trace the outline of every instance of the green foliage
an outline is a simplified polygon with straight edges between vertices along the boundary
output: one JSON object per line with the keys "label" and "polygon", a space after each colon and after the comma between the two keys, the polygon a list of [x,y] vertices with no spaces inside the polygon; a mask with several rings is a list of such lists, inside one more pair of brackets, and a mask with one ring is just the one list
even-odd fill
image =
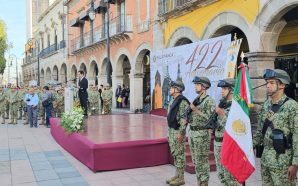
{"label": "green foliage", "polygon": [[6,50],[8,49],[7,40],[6,25],[4,21],[2,20],[0,20],[0,74],[3,74],[6,64],[5,55]]}
{"label": "green foliage", "polygon": [[80,107],[74,107],[73,109],[67,112],[63,113],[61,120],[61,124],[67,132],[71,133],[74,132],[78,132],[82,130],[83,128],[84,112],[82,108]]}

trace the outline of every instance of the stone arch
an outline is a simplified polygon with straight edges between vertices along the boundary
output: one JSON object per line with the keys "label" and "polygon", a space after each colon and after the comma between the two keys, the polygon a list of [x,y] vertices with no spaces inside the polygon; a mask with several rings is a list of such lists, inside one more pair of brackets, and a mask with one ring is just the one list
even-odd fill
{"label": "stone arch", "polygon": [[65,83],[67,82],[67,67],[65,63],[64,62],[61,66],[60,73],[60,82]]}
{"label": "stone arch", "polygon": [[42,82],[40,82],[43,86],[45,83],[45,73],[43,68],[41,69],[40,80]]}
{"label": "stone arch", "polygon": [[77,69],[76,65],[73,64],[71,68],[70,77],[71,75],[70,79],[72,79],[74,83],[76,83],[77,77]]}
{"label": "stone arch", "polygon": [[59,79],[59,74],[58,67],[55,65],[54,65],[52,73],[53,80],[58,81]]}
{"label": "stone arch", "polygon": [[46,81],[50,81],[52,76],[51,75],[51,71],[50,67],[47,67],[46,72],[45,84],[46,83],[48,82]]}
{"label": "stone arch", "polygon": [[254,26],[259,27],[260,31],[260,38],[256,46],[256,51],[276,52],[276,48],[279,36],[282,31],[286,25],[287,23],[283,18],[283,16],[294,8],[298,6],[298,4],[297,0],[285,0],[281,1],[268,1],[264,6],[259,14],[256,18],[254,22]]}
{"label": "stone arch", "polygon": [[128,56],[124,54],[123,54],[121,55],[120,55],[118,59],[116,64],[115,75],[120,75],[120,76],[125,74],[125,70],[129,69],[127,68],[131,69],[131,63]]}
{"label": "stone arch", "polygon": [[106,76],[106,70],[107,62],[107,58],[104,58],[101,64],[100,72],[100,76]]}
{"label": "stone arch", "polygon": [[111,60],[112,65],[113,69],[116,69],[117,71],[117,67],[120,57],[121,59],[121,56],[125,55],[128,59],[130,62],[131,64],[132,60],[131,56],[129,52],[126,48],[120,48],[115,56],[114,60],[115,59],[116,59],[114,63],[114,65]]}
{"label": "stone arch", "polygon": [[89,68],[89,76],[90,84],[98,85],[98,81],[99,69],[96,61],[94,60],[92,61],[91,62]]}
{"label": "stone arch", "polygon": [[143,73],[143,63],[142,63],[145,56],[148,51],[150,54],[151,49],[150,45],[148,43],[144,43],[140,45],[137,49],[135,53],[136,54],[136,58],[134,68],[136,74],[139,73]]}
{"label": "stone arch", "polygon": [[247,22],[244,17],[235,12],[222,12],[217,15],[210,21],[209,22],[204,30],[204,31],[201,37],[202,40],[205,39],[211,38],[215,33],[216,31],[225,26],[232,26],[237,27],[243,31],[248,36],[249,26]]}
{"label": "stone arch", "polygon": [[194,42],[198,40],[198,38],[196,34],[191,28],[187,27],[180,27],[176,29],[170,37],[168,42],[166,46],[166,48],[169,48],[174,47],[177,42],[178,41],[182,38],[187,38],[191,41]]}
{"label": "stone arch", "polygon": [[80,70],[84,71],[85,73],[85,77],[87,74],[87,68],[85,64],[86,63],[81,63],[79,69]]}

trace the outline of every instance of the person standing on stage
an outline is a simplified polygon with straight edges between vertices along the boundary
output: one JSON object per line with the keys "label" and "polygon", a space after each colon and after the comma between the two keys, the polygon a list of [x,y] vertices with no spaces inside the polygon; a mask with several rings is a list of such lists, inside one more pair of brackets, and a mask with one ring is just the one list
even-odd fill
{"label": "person standing on stage", "polygon": [[298,105],[296,101],[286,96],[285,89],[290,83],[290,77],[286,71],[278,69],[266,69],[263,76],[266,82],[266,86],[268,98],[264,103],[259,113],[258,129],[254,137],[254,147],[262,145],[261,152],[256,154],[261,158],[261,170],[262,184],[267,186],[271,185],[278,186],[292,186],[296,185],[298,165]]}
{"label": "person standing on stage", "polygon": [[183,112],[189,107],[189,103],[187,99],[181,94],[185,89],[184,83],[180,80],[175,81],[171,81],[170,84],[171,88],[170,89],[170,93],[173,98],[170,102],[168,106],[168,111],[167,120],[169,128],[168,129],[168,138],[170,149],[172,155],[174,160],[174,164],[176,168],[176,172],[174,176],[166,181],[166,183],[172,186],[177,186],[185,184],[184,178],[185,158],[185,144],[186,122],[183,118]]}
{"label": "person standing on stage", "polygon": [[109,114],[111,113],[112,101],[113,96],[113,92],[110,88],[110,86],[111,85],[107,84],[106,88],[107,89],[102,92],[103,105],[103,109],[102,114]]}
{"label": "person standing on stage", "polygon": [[240,186],[240,185],[237,181],[229,172],[229,171],[224,168],[220,160],[221,160],[221,150],[224,133],[226,123],[228,115],[230,110],[233,94],[235,83],[235,79],[231,78],[225,78],[227,79],[220,80],[217,86],[217,87],[221,87],[221,92],[222,98],[220,102],[226,104],[226,107],[222,108],[221,104],[218,105],[215,110],[218,116],[217,117],[217,123],[218,125],[216,129],[214,129],[214,154],[216,163],[216,167],[218,175],[218,177],[222,185],[229,186],[229,185],[236,186]]}
{"label": "person standing on stage", "polygon": [[79,78],[78,89],[79,89],[78,94],[80,102],[80,104],[84,111],[84,115],[87,117],[88,116],[87,112],[88,114],[88,91],[87,93],[88,85],[88,80],[86,79],[84,71],[80,70],[81,71],[78,71]]}
{"label": "person standing on stage", "polygon": [[215,109],[215,100],[206,94],[207,89],[211,87],[210,80],[206,77],[202,77],[194,76],[193,82],[195,85],[195,90],[198,96],[195,100],[190,106],[192,110],[191,115],[189,136],[189,140],[190,148],[192,156],[192,160],[195,166],[196,172],[197,181],[198,185],[203,186],[208,186],[210,168],[209,161],[208,156],[209,158],[210,142],[211,138],[208,129],[205,128],[207,122],[210,118],[212,114]]}

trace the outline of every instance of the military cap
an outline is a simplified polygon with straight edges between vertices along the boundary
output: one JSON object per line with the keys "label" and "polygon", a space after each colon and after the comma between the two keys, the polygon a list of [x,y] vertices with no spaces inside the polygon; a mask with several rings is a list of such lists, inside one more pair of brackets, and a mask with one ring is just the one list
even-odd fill
{"label": "military cap", "polygon": [[233,88],[235,86],[235,82],[236,82],[234,78],[226,78],[222,80],[219,80],[217,87],[228,87]]}
{"label": "military cap", "polygon": [[265,69],[263,77],[266,80],[272,78],[280,80],[283,84],[288,84],[286,85],[290,84],[290,77],[286,71],[279,69]]}
{"label": "military cap", "polygon": [[205,77],[201,76],[203,77],[195,76],[192,82],[195,84],[201,84],[206,88],[208,89],[211,85],[210,80],[206,77]]}
{"label": "military cap", "polygon": [[175,87],[178,88],[182,93],[185,89],[184,83],[180,80],[177,80],[175,81],[170,81],[170,85],[171,87]]}

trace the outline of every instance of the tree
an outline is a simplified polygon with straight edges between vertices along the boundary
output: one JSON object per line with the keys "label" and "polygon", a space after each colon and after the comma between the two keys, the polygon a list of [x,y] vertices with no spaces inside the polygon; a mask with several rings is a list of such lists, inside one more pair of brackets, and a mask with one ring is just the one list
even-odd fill
{"label": "tree", "polygon": [[7,31],[6,25],[4,21],[0,19],[0,74],[3,74],[4,70],[6,66],[5,52],[6,52],[8,48],[7,41],[7,34],[6,29]]}

